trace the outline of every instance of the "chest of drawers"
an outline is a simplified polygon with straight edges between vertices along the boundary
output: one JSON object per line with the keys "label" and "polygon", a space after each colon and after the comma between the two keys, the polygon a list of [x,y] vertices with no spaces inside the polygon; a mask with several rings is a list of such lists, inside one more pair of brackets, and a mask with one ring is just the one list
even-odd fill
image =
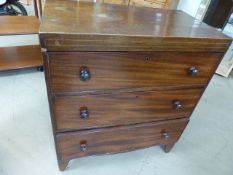
{"label": "chest of drawers", "polygon": [[197,21],[188,15],[180,11],[171,11],[156,9],[84,2],[78,2],[66,0],[48,0],[46,3],[40,33],[40,39],[44,60],[46,81],[59,167],[63,171],[71,159],[84,156],[124,152],[156,145],[162,145],[167,153],[177,141],[184,130],[194,109],[229,45],[231,40],[211,27]]}

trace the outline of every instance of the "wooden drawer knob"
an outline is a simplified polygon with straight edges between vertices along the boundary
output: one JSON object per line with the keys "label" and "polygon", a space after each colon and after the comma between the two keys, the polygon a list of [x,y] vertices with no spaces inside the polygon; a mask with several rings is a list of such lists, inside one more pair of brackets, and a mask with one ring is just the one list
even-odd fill
{"label": "wooden drawer knob", "polygon": [[174,100],[173,103],[173,108],[177,110],[181,109],[183,106],[182,102],[179,100]]}
{"label": "wooden drawer knob", "polygon": [[81,143],[80,141],[80,150],[83,152],[87,151],[87,142],[86,141],[82,141]]}
{"label": "wooden drawer knob", "polygon": [[80,73],[80,78],[82,81],[86,81],[90,80],[91,76],[91,74],[88,68],[89,67],[84,67],[86,66],[82,67],[81,66]]}
{"label": "wooden drawer knob", "polygon": [[162,135],[163,138],[165,139],[169,139],[170,137],[170,136],[167,132],[163,132]]}
{"label": "wooden drawer knob", "polygon": [[88,107],[80,107],[80,118],[83,119],[88,119],[89,117],[89,112],[87,108]]}
{"label": "wooden drawer knob", "polygon": [[199,70],[195,67],[194,66],[190,68],[189,69],[188,71],[189,75],[194,76],[198,75]]}

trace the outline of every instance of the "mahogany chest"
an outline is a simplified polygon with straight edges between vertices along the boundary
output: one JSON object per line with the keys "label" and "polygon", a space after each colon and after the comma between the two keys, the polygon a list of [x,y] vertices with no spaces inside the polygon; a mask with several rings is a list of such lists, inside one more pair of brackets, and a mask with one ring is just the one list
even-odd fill
{"label": "mahogany chest", "polygon": [[48,0],[46,3],[39,35],[44,59],[46,81],[59,167],[63,171],[70,160],[78,157],[123,152],[156,145],[162,145],[167,153],[178,140],[185,128],[193,111],[229,45],[231,40],[216,30],[180,11],[165,10],[141,7],[127,7],[127,6],[65,0]]}

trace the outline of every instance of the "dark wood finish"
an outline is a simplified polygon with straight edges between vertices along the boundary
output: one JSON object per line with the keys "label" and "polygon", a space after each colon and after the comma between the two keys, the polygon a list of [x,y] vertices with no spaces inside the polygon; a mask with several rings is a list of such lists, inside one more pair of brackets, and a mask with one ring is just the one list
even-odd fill
{"label": "dark wood finish", "polygon": [[[213,39],[227,39],[227,37],[219,32],[203,23],[194,23],[195,19],[181,11],[157,9],[141,7],[129,7],[113,4],[101,4],[89,2],[82,2],[78,3],[74,1],[55,0],[57,1],[48,1],[45,6],[44,18],[40,33],[53,33],[62,34],[63,31],[67,35],[72,33],[76,35],[86,34],[91,35],[119,35],[134,36],[165,37],[179,37],[192,38],[203,37]],[[79,14],[73,13],[75,11],[79,11]],[[73,24],[74,20],[76,23],[73,25],[66,25],[69,24]],[[107,27],[104,25],[110,26],[111,23],[111,27]],[[154,27],[159,24],[158,28]]]}
{"label": "dark wood finish", "polygon": [[163,145],[164,152],[169,153],[174,146],[176,144],[174,143],[171,144]]}
{"label": "dark wood finish", "polygon": [[[69,52],[59,53],[61,52],[53,53],[54,52],[48,54],[50,61],[51,85],[54,92],[81,91],[94,91],[112,89],[124,89],[146,87],[165,86],[207,84],[210,78],[223,54],[221,53],[201,53],[197,54],[180,52],[173,53],[165,52],[100,52]],[[90,81],[82,81],[80,78],[80,71],[83,66],[85,66],[89,69],[91,76]],[[196,77],[191,75],[188,70],[194,66],[199,70]]]}
{"label": "dark wood finish", "polygon": [[35,14],[36,17],[39,18],[38,7],[38,5],[37,0],[33,0],[33,3]]}
{"label": "dark wood finish", "polygon": [[[188,122],[188,119],[179,119],[179,120],[141,124],[129,126],[125,126],[102,129],[91,130],[78,132],[73,132],[57,134],[56,136],[57,140],[57,144],[60,151],[59,153],[61,161],[67,161],[74,158],[79,157],[92,155],[116,153],[134,150],[140,148],[147,147],[158,144],[163,145],[169,145],[176,142],[180,136],[186,126]],[[163,135],[164,131],[169,134],[169,138],[164,138]],[[80,147],[81,144],[86,144],[86,149],[82,150]]]}
{"label": "dark wood finish", "polygon": [[35,14],[40,21],[42,17],[42,4],[41,0],[33,0],[33,2]]}
{"label": "dark wood finish", "polygon": [[[0,48],[0,56],[1,58],[0,71],[19,69],[21,68],[38,67],[43,65],[42,61],[41,50],[39,45],[29,45],[27,46],[5,47]],[[38,34],[39,30],[39,20],[34,16],[0,16],[0,20],[1,26],[0,31],[0,35],[9,35],[30,34]]]}
{"label": "dark wood finish", "polygon": [[42,9],[42,4],[41,0],[38,0],[38,5],[39,13],[39,17],[40,21],[42,17],[42,13],[43,7]]}
{"label": "dark wood finish", "polygon": [[47,48],[48,51],[58,51],[56,50],[65,51],[177,51],[184,52],[182,51],[193,52],[225,52],[231,43],[231,39],[215,39],[207,38],[203,40],[199,38],[186,38],[181,37],[177,38],[173,37],[159,37],[149,36],[145,37],[141,36],[125,36],[109,35],[105,36],[99,35],[94,36],[90,35],[85,35],[81,36],[72,34],[68,34],[63,36],[62,34],[49,34],[51,33],[45,34],[41,33],[40,35],[42,48]]}
{"label": "dark wood finish", "polygon": [[40,40],[43,52],[45,68],[45,74],[58,161],[60,170],[64,170],[70,159],[84,156],[123,152],[151,146],[156,144],[163,145],[165,152],[169,152],[179,138],[187,124],[190,116],[225,52],[231,42],[229,38],[203,23],[198,22],[190,16],[180,11],[170,11],[147,8],[129,7],[118,5],[103,4],[64,0],[48,0],[46,4],[40,32]]}
{"label": "dark wood finish", "polygon": [[[56,124],[56,130],[58,131],[77,130],[94,128],[112,126],[132,124],[155,121],[188,117],[192,111],[201,95],[204,89],[189,89],[185,90],[181,89],[182,90],[159,91],[137,92],[130,93],[110,94],[101,95],[83,96],[62,96],[54,98],[54,109]],[[88,110],[89,118],[83,119],[80,115],[80,110]],[[174,104],[178,100],[183,104],[179,109],[174,106]]]}
{"label": "dark wood finish", "polygon": [[40,46],[36,45],[31,45],[33,46],[26,46],[8,47],[4,47],[0,48],[0,59],[1,57],[0,71],[10,70],[23,68],[34,67],[42,66],[43,65],[42,60],[42,58]]}
{"label": "dark wood finish", "polygon": [[111,90],[107,89],[95,91],[77,91],[61,92],[57,92],[51,91],[53,96],[61,96],[66,95],[64,96],[83,95],[90,95],[107,94],[124,93],[137,92],[152,91],[167,90],[182,89],[199,88],[206,88],[206,85],[204,84],[196,84],[194,85],[181,85],[171,86],[167,86],[147,87],[134,88],[126,89],[119,89]]}
{"label": "dark wood finish", "polygon": [[[203,23],[198,22],[192,17],[181,11],[166,10],[140,7],[130,7],[113,4],[94,4],[90,2],[79,2],[71,1],[58,0],[54,1],[48,1],[45,6],[43,22],[40,31],[41,43],[43,47],[50,51],[54,51],[58,50],[63,51],[145,51],[169,51],[193,51],[197,52],[206,51],[217,51],[224,52],[228,47],[230,43],[229,38],[212,28]],[[78,15],[73,11],[79,11]]]}
{"label": "dark wood finish", "polygon": [[233,5],[233,1],[231,0],[212,0],[208,8],[205,16],[203,20],[203,21],[211,26],[218,28],[222,28],[224,27],[226,22],[228,21],[232,11]]}
{"label": "dark wood finish", "polygon": [[26,34],[38,34],[39,30],[39,26],[40,24],[38,19],[34,16],[0,16],[0,25],[1,23],[0,31],[0,35],[9,35]]}
{"label": "dark wood finish", "polygon": [[68,165],[69,161],[69,160],[65,161],[58,161],[59,169],[62,171],[64,171]]}

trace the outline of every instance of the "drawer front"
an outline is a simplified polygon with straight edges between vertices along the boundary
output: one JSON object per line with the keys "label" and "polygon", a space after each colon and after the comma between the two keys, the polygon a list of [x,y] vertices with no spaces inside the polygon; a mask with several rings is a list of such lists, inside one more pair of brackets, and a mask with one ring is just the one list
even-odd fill
{"label": "drawer front", "polygon": [[78,96],[60,96],[54,98],[54,111],[57,131],[79,130],[83,129],[98,128],[102,127],[123,125],[162,120],[172,119],[184,117],[188,117],[191,113],[202,93],[204,89],[185,89],[183,90],[171,90],[157,91],[139,92],[125,93],[102,95]]}
{"label": "drawer front", "polygon": [[102,129],[91,130],[85,131],[64,133],[62,134],[57,134],[56,137],[57,146],[61,161],[69,160],[78,157],[92,155],[105,154],[123,152],[145,147],[147,147],[158,144],[164,145],[174,143],[179,138],[182,133],[188,122],[188,119],[178,119],[180,120],[175,120],[163,122],[157,122],[146,124],[140,124],[132,126],[127,126]]}
{"label": "drawer front", "polygon": [[[219,61],[222,55],[218,53],[194,53],[162,52],[58,52],[48,53],[49,57],[51,84],[53,92],[82,91],[114,90],[119,89],[126,89],[148,87],[178,86],[183,85],[207,84]],[[199,71],[195,73],[197,69]]]}

